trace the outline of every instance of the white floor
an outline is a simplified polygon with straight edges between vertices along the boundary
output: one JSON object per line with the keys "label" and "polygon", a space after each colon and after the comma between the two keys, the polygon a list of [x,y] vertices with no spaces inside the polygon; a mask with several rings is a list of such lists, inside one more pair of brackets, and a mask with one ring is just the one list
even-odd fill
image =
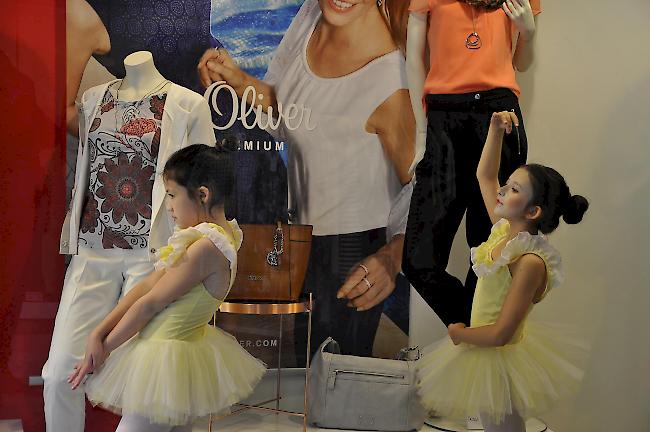
{"label": "white floor", "polygon": [[[227,417],[213,422],[212,431],[219,432],[286,432],[303,430],[303,419],[298,417],[255,410],[246,410],[239,414]],[[304,369],[289,369],[282,371],[281,399],[280,408],[296,412],[303,412],[304,400]],[[251,398],[244,402],[255,403],[271,399],[275,396],[277,377],[276,370],[269,370]],[[437,427],[432,427],[427,424],[420,431],[474,432],[479,430],[468,431],[462,424],[437,419],[426,421]],[[23,430],[20,420],[0,420],[0,432],[22,432]],[[527,421],[527,432],[553,432],[540,421],[534,419]],[[193,432],[208,432],[208,418],[199,420],[194,424]],[[311,431],[328,430],[308,427],[307,430]],[[275,402],[264,406],[275,407]]]}
{"label": "white floor", "polygon": [[[213,423],[212,431],[219,432],[251,432],[255,431],[264,432],[274,432],[297,431],[303,430],[301,419],[269,413],[249,412]],[[462,426],[454,423],[437,422],[439,427],[431,427],[427,425],[423,426],[419,431],[479,432],[483,429],[469,431]],[[541,422],[529,421],[527,424],[527,432],[553,432],[546,428]],[[195,424],[193,432],[203,432],[208,431],[207,424],[207,420],[199,423]],[[330,429],[323,429],[308,427],[307,431],[333,431]]]}
{"label": "white floor", "polygon": [[[302,418],[254,410],[248,410],[236,415],[213,422],[212,430],[216,432],[275,432],[298,431],[303,429]],[[292,411],[303,412],[303,400],[304,370],[298,369],[291,369],[282,371],[282,398],[280,408]],[[271,399],[275,393],[276,373],[271,369],[256,390],[255,394],[246,402],[256,402]],[[440,430],[454,432],[468,432],[462,425],[442,420],[436,420],[431,422],[438,427],[433,427],[426,425],[420,431],[433,431]],[[553,432],[541,422],[534,419],[527,422],[527,432]],[[208,432],[208,419],[203,419],[195,423],[193,432]],[[328,430],[308,427],[309,431]],[[265,406],[275,407],[275,402]]]}

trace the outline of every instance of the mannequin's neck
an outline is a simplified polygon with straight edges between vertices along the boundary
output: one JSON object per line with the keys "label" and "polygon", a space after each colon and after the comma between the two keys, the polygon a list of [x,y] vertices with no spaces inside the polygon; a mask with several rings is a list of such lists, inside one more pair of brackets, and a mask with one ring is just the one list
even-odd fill
{"label": "mannequin's neck", "polygon": [[135,100],[140,99],[160,86],[165,82],[165,79],[155,66],[152,54],[146,51],[141,51],[130,54],[124,60],[126,74],[119,88],[119,100]]}

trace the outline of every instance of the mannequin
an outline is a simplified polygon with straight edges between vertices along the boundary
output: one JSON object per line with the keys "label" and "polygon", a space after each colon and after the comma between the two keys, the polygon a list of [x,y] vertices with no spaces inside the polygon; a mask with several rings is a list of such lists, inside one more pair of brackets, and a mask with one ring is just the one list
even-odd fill
{"label": "mannequin", "polygon": [[407,53],[414,53],[406,56],[407,80],[409,88],[409,94],[414,115],[416,126],[415,157],[409,171],[414,171],[419,161],[423,158],[426,145],[426,137],[427,125],[426,110],[423,109],[422,104],[424,99],[423,88],[423,84],[427,76],[424,60],[426,49],[426,34],[427,22],[426,15],[418,13],[409,13],[407,32]]}
{"label": "mannequin", "polygon": [[196,71],[196,63],[206,49],[221,45],[210,33],[210,0],[183,0],[180,5],[183,14],[175,17],[178,25],[169,28],[168,24],[171,10],[178,11],[179,2],[175,0],[158,0],[155,8],[147,0],[131,0],[126,4],[101,0],[66,0],[66,22],[67,128],[69,133],[76,137],[78,121],[75,102],[86,66],[92,55],[111,75],[122,79],[125,75],[123,60],[131,52],[148,49],[156,58],[157,67],[163,75],[173,82],[202,94],[202,90]]}
{"label": "mannequin", "polygon": [[124,65],[126,73],[125,77],[122,81],[120,88],[120,100],[129,101],[141,99],[156,83],[167,81],[157,69],[154,63],[152,54],[147,51],[138,51],[127,56],[124,60]]}
{"label": "mannequin", "polygon": [[[445,272],[453,239],[465,212],[468,245],[477,246],[489,235],[491,224],[483,205],[475,174],[492,113],[498,111],[513,111],[522,119],[518,103],[519,89],[515,77],[515,69],[524,72],[532,63],[536,25],[535,15],[540,12],[538,0],[509,0],[492,5],[479,2],[436,0],[411,0],[408,26],[407,53],[407,78],[417,128],[415,172],[417,181],[410,206],[403,258],[403,271],[411,283],[446,325],[462,322],[468,325],[476,277],[470,267],[464,287],[459,280]],[[527,144],[522,120],[518,129],[506,137],[503,148],[500,177],[503,182],[520,165],[526,162]],[[428,47],[430,67],[426,66],[425,55]]]}
{"label": "mannequin", "polygon": [[84,427],[84,390],[71,390],[67,380],[75,363],[82,359],[87,335],[112,309],[120,297],[153,271],[153,257],[157,249],[165,244],[173,231],[173,224],[164,207],[165,188],[159,173],[173,151],[194,143],[215,144],[209,107],[199,94],[170,82],[156,69],[151,52],[136,52],[126,57],[124,63],[126,74],[124,80],[116,80],[87,90],[83,95],[79,120],[80,145],[78,151],[72,201],[62,229],[60,253],[74,255],[67,270],[48,359],[43,368],[45,411],[47,431],[82,431]]}
{"label": "mannequin", "polygon": [[[144,50],[150,51],[156,59],[157,69],[171,81],[203,95],[204,89],[195,68],[203,52],[221,46],[221,42],[212,35],[210,30],[211,0],[157,0],[154,8],[149,0],[130,0],[127,4],[103,0],[66,0],[66,118],[68,134],[78,138],[78,120],[77,97],[86,66],[92,57],[111,74],[117,78],[124,78],[126,73],[123,59],[133,51]],[[279,152],[257,151],[237,152],[235,158],[236,172],[253,173],[248,175],[238,175],[236,190],[226,207],[229,214],[236,215],[240,223],[274,223],[278,219],[287,220],[286,169]],[[216,135],[216,140],[231,139],[259,141],[270,140],[269,135],[259,130],[248,131],[235,127]],[[214,116],[215,124],[224,123],[229,118],[233,108],[229,98],[223,97],[219,104],[225,114]],[[235,5],[220,5],[217,14],[225,16],[238,9]],[[73,158],[78,143],[68,139],[68,160]],[[68,167],[68,191],[73,180],[72,167]],[[174,15],[174,25],[168,26],[170,13]]]}

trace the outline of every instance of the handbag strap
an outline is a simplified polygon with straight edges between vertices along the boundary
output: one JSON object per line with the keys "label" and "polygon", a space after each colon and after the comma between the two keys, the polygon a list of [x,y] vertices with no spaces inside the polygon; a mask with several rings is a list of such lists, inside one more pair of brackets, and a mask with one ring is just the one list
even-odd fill
{"label": "handbag strap", "polygon": [[339,346],[338,342],[331,337],[328,337],[321,345],[319,349],[320,352],[325,352],[333,354],[341,354],[340,346]]}
{"label": "handbag strap", "polygon": [[275,267],[279,266],[279,256],[284,253],[284,233],[281,222],[279,220],[277,223],[277,227],[274,233],[273,242],[273,250],[269,251],[266,259],[268,265]]}
{"label": "handbag strap", "polygon": [[[284,251],[284,232],[280,221],[277,222],[277,227],[274,236],[274,242],[273,240],[274,250],[277,255],[282,255]],[[278,246],[279,244],[279,248],[278,250]]]}
{"label": "handbag strap", "polygon": [[[421,352],[419,346],[413,347],[407,347],[403,348],[399,351],[395,357],[395,360],[410,361],[415,361],[419,360],[421,356]],[[324,353],[341,354],[340,346],[337,341],[332,338],[333,337],[329,337],[319,346],[319,352]]]}

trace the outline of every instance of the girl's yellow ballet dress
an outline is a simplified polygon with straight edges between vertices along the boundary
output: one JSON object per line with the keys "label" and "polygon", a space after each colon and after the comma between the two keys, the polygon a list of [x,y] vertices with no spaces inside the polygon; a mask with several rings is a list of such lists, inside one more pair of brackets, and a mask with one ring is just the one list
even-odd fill
{"label": "girl's yellow ballet dress", "polygon": [[[90,401],[119,414],[138,414],[149,418],[151,422],[174,425],[183,425],[211,413],[217,413],[248,396],[266,371],[265,365],[245,351],[233,336],[208,324],[222,301],[213,297],[201,283],[160,312],[134,337],[111,353],[102,368],[88,379],[86,385],[87,396]],[[242,232],[234,219],[229,223],[236,237],[232,240],[219,225],[206,223],[174,232],[167,246],[160,249],[156,268],[170,267],[182,257],[189,246],[202,237],[208,237],[231,263],[231,286],[236,273],[237,253],[242,241]]]}
{"label": "girl's yellow ballet dress", "polygon": [[[498,423],[515,409],[523,419],[544,412],[558,399],[576,390],[583,374],[579,367],[586,352],[584,345],[556,327],[528,322],[528,313],[532,310],[533,304],[510,342],[502,347],[479,347],[462,343],[455,346],[448,337],[432,345],[418,363],[420,394],[425,407],[444,417],[461,419],[481,413],[491,415],[493,421]],[[547,284],[543,296],[561,283],[563,278],[559,253],[548,243],[545,236],[521,232],[506,244],[500,256],[493,259],[492,250],[508,236],[509,223],[503,219],[494,225],[488,240],[471,251],[473,269],[479,278],[474,296],[471,317],[471,327],[490,325],[497,321],[512,280],[508,265],[525,254],[535,254],[544,260],[547,272]]]}

